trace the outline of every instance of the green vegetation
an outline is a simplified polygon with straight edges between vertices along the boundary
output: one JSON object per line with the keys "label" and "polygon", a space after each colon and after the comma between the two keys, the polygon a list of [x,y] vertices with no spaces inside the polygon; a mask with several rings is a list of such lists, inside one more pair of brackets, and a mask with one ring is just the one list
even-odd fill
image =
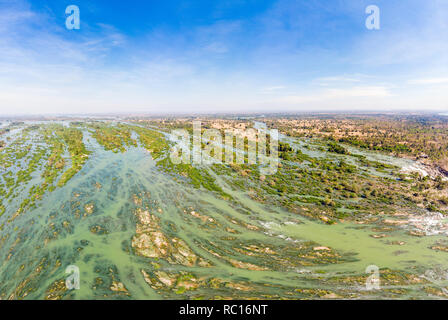
{"label": "green vegetation", "polygon": [[349,153],[345,148],[338,144],[334,142],[330,142],[329,144],[328,142],[328,152],[331,152],[341,154],[349,154]]}
{"label": "green vegetation", "polygon": [[[82,140],[82,132],[77,129],[53,124],[45,126],[30,126],[24,129],[21,136],[0,153],[0,157],[3,159],[4,169],[10,169],[3,174],[3,179],[5,182],[5,186],[0,185],[0,194],[6,199],[11,200],[18,197],[18,194],[24,190],[26,184],[32,180],[34,172],[41,170],[41,174],[42,182],[32,185],[28,190],[28,196],[22,200],[18,208],[8,221],[11,222],[28,208],[32,208],[36,206],[36,201],[41,200],[46,191],[52,191],[57,187],[61,187],[67,183],[76,173],[80,171],[83,165],[87,160],[89,152],[86,150]],[[34,140],[40,137],[47,147],[44,147],[39,145],[33,146],[26,142],[32,136]],[[70,156],[71,167],[64,172],[63,171],[66,165],[66,160],[63,156],[66,150]],[[14,168],[16,164],[24,164],[19,169]],[[7,210],[4,206],[0,211],[2,214]],[[56,180],[60,176],[59,180],[56,184]],[[14,175],[11,173],[15,171]]]}
{"label": "green vegetation", "polygon": [[163,157],[167,157],[170,148],[168,143],[166,139],[163,134],[155,130],[138,126],[133,126],[131,127],[139,136],[139,140],[143,147],[151,153],[152,158],[156,160]]}
{"label": "green vegetation", "polygon": [[197,188],[203,187],[208,190],[216,192],[224,197],[229,198],[230,196],[224,193],[220,187],[216,185],[214,181],[215,179],[204,169],[197,168],[190,164],[173,164],[169,157],[169,153],[170,147],[164,135],[152,129],[135,126],[131,128],[139,134],[139,139],[142,145],[150,152],[153,159],[158,160],[157,165],[161,167],[166,172],[170,174],[175,174],[188,179],[190,184]]}
{"label": "green vegetation", "polygon": [[319,138],[324,138],[354,146],[358,148],[389,153],[396,155],[406,155],[425,159],[429,163],[440,167],[448,172],[448,118],[435,115],[407,115],[401,114],[379,115],[349,115],[339,114],[331,115],[327,114],[323,115],[317,115],[297,116],[270,120],[269,125],[278,129],[288,135],[296,137]]}
{"label": "green vegetation", "polygon": [[136,142],[131,138],[131,132],[128,127],[123,125],[119,125],[116,127],[100,122],[102,123],[97,123],[89,124],[89,128],[92,128],[94,131],[93,136],[106,150],[110,150],[114,152],[125,152],[127,147],[132,146],[136,146]]}
{"label": "green vegetation", "polygon": [[[191,119],[116,121],[83,121],[64,123],[17,124],[17,133],[6,139],[0,150],[0,299],[46,298],[51,299],[77,299],[79,292],[66,290],[64,279],[66,265],[79,263],[92,269],[83,275],[85,286],[82,297],[117,299],[141,298],[145,294],[166,299],[264,299],[303,298],[322,299],[383,297],[387,298],[439,296],[447,297],[444,291],[430,285],[420,276],[429,260],[440,261],[448,250],[444,234],[424,238],[428,227],[445,233],[446,224],[442,217],[448,214],[448,181],[430,164],[401,159],[386,153],[396,153],[407,157],[416,150],[412,143],[400,141],[390,150],[388,135],[383,142],[372,126],[352,126],[360,122],[344,119],[342,127],[332,128],[333,119],[330,114],[327,119],[320,119],[312,128],[282,119],[283,133],[292,133],[279,143],[279,165],[276,174],[263,175],[258,164],[248,164],[248,155],[244,154],[245,164],[172,164],[169,155],[172,144],[167,135],[172,128],[191,129]],[[381,268],[381,280],[385,287],[372,293],[362,289],[368,275],[353,269],[377,253],[390,255],[392,264],[400,265],[406,251],[406,261],[416,261],[406,271]],[[216,128],[222,132],[232,124],[239,124],[243,129],[251,128],[251,121],[206,118],[203,128]],[[395,128],[397,136],[411,135],[410,141],[424,143],[406,129],[400,133],[395,120],[387,126]],[[407,164],[421,165],[430,174],[401,170]],[[421,123],[428,137],[441,127]],[[427,218],[435,220],[440,219],[440,225],[426,223]],[[274,119],[265,119],[269,126],[278,124]],[[340,268],[331,269],[335,264],[342,264]],[[140,290],[148,285],[152,290]]]}

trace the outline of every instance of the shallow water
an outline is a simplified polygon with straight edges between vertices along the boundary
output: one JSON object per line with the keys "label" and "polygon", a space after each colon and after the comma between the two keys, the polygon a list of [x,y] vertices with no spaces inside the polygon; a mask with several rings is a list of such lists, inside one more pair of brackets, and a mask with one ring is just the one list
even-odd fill
{"label": "shallow water", "polygon": [[[442,235],[414,237],[404,232],[395,232],[389,238],[373,239],[371,226],[348,223],[329,225],[307,219],[275,207],[268,207],[249,198],[245,192],[232,190],[222,177],[212,173],[223,190],[233,197],[233,201],[227,201],[210,192],[193,188],[186,183],[178,181],[158,168],[149,153],[140,148],[133,147],[123,154],[104,151],[89,134],[85,133],[86,148],[94,151],[82,170],[63,187],[45,195],[38,208],[21,214],[13,223],[6,224],[0,235],[10,235],[0,249],[0,292],[8,296],[27,278],[32,289],[25,298],[42,299],[48,287],[57,279],[66,279],[65,268],[70,265],[79,266],[81,283],[80,290],[73,291],[73,299],[109,298],[110,291],[94,286],[96,277],[106,278],[113,274],[116,280],[123,283],[129,294],[125,298],[142,299],[159,299],[164,297],[164,293],[150,287],[142,277],[141,269],[151,270],[151,259],[135,255],[130,244],[136,232],[135,204],[131,201],[134,194],[149,193],[150,212],[163,212],[157,214],[164,234],[182,239],[199,256],[211,262],[214,266],[206,268],[189,267],[160,260],[161,267],[171,272],[190,271],[202,277],[212,277],[230,281],[242,281],[292,289],[304,287],[332,288],[324,282],[317,283],[312,277],[318,271],[325,271],[326,277],[341,274],[363,275],[368,265],[419,273],[448,264],[448,253],[431,250],[427,248],[439,240],[447,239]],[[285,271],[258,271],[236,268],[206,251],[204,247],[216,244],[215,249],[235,253],[233,248],[238,243],[261,242],[273,247],[285,248],[294,243],[302,243],[309,240],[314,241],[318,245],[328,247],[353,258],[340,263],[305,266]],[[215,220],[215,226],[210,226],[187,214],[191,209]],[[44,257],[46,265],[43,273],[34,276],[35,270]],[[92,226],[103,226],[108,233],[100,234],[91,232]],[[90,204],[94,205],[93,213],[85,215],[83,207]],[[232,241],[222,239],[229,235],[227,227],[235,230]],[[415,289],[411,296],[425,298],[426,294]],[[386,242],[395,240],[404,241],[403,245],[391,245]],[[260,230],[248,230],[243,224],[256,225]],[[204,287],[203,291],[213,297],[213,289]],[[0,221],[5,222],[9,214],[4,214]],[[10,204],[21,202],[23,195]],[[37,173],[33,184],[40,179]],[[186,298],[181,293],[177,298]],[[374,298],[379,293],[371,293]]]}

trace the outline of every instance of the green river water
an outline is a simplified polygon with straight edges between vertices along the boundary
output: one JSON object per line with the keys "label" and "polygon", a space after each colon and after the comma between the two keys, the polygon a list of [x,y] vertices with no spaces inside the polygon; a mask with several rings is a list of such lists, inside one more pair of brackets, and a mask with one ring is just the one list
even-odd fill
{"label": "green river water", "polygon": [[[135,232],[136,225],[132,195],[144,192],[150,195],[150,205],[152,212],[160,209],[163,213],[159,215],[164,233],[184,240],[193,251],[211,262],[213,266],[208,268],[190,267],[159,261],[162,267],[173,272],[186,270],[200,277],[214,277],[230,281],[243,281],[247,283],[261,283],[279,288],[286,287],[291,290],[302,287],[328,289],[333,287],[324,281],[315,281],[316,274],[322,278],[339,275],[364,275],[366,267],[370,265],[421,274],[427,270],[442,268],[448,264],[448,254],[428,249],[438,240],[445,239],[445,235],[414,237],[404,232],[395,232],[387,241],[399,240],[405,243],[400,246],[388,245],[385,239],[375,239],[371,237],[373,233],[368,226],[351,223],[341,223],[330,225],[307,219],[278,208],[268,207],[249,198],[245,192],[232,190],[221,176],[214,176],[223,190],[234,198],[233,202],[226,201],[207,191],[192,188],[187,184],[178,181],[158,168],[148,152],[139,147],[133,147],[123,154],[104,151],[92,137],[85,136],[87,149],[94,151],[82,170],[63,187],[47,194],[37,208],[19,216],[13,223],[5,225],[2,234],[11,234],[0,249],[0,291],[8,296],[20,285],[23,280],[33,274],[38,263],[44,257],[49,264],[44,273],[32,278],[32,289],[26,298],[33,299],[44,299],[46,290],[55,280],[66,278],[65,269],[68,265],[77,265],[80,270],[81,289],[73,291],[72,299],[97,299],[107,297],[101,288],[92,288],[96,277],[109,275],[111,268],[130,294],[124,298],[141,299],[161,299],[165,297],[163,292],[151,288],[142,277],[141,270],[151,268],[149,260],[134,254],[130,245]],[[223,228],[227,226],[238,231],[233,236],[240,242],[260,241],[280,248],[310,240],[348,255],[353,258],[341,263],[309,266],[299,266],[295,269],[279,271],[272,270],[262,271],[238,269],[224,262],[203,249],[201,245],[212,242],[219,248],[231,250],[231,245],[219,238],[228,234]],[[184,213],[183,209],[196,211],[214,219],[218,226],[209,228],[199,225],[200,221]],[[94,213],[80,219],[74,214],[76,209],[94,203]],[[408,292],[409,297],[428,298],[417,286]],[[260,230],[249,230],[230,221],[231,219],[257,226]],[[107,229],[107,234],[91,233],[92,225],[101,225]],[[380,290],[363,296],[367,298],[383,297]],[[54,230],[58,230],[57,239],[45,243]],[[70,224],[70,232],[61,227],[63,221]],[[11,257],[9,249],[16,242]],[[187,297],[179,293],[176,298],[182,299]],[[207,288],[210,293],[209,297],[213,297],[213,289]],[[33,181],[40,180],[37,172]],[[94,187],[98,182],[102,188]],[[437,285],[447,285],[442,281]],[[6,220],[7,214],[0,219]]]}

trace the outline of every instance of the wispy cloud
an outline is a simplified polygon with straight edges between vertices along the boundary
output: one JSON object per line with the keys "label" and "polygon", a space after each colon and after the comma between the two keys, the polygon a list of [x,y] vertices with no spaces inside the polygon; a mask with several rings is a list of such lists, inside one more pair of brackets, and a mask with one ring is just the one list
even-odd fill
{"label": "wispy cloud", "polygon": [[370,87],[356,86],[354,87],[346,88],[342,89],[336,88],[322,90],[315,92],[311,94],[293,95],[286,96],[280,98],[281,101],[289,103],[293,103],[320,102],[324,102],[329,103],[335,99],[341,99],[364,98],[382,98],[392,96],[392,95],[388,88],[384,87]]}
{"label": "wispy cloud", "polygon": [[442,84],[448,84],[448,77],[443,77],[441,78],[425,78],[409,80],[408,83],[411,84],[427,85]]}

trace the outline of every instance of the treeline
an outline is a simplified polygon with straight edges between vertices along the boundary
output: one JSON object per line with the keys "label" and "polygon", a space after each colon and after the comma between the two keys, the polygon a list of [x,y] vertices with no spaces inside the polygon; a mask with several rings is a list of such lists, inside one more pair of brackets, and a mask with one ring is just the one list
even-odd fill
{"label": "treeline", "polygon": [[360,148],[372,150],[377,151],[381,151],[395,153],[411,153],[413,150],[406,145],[390,141],[383,141],[375,139],[371,139],[364,141],[354,137],[344,137],[337,140],[342,143],[346,143]]}

